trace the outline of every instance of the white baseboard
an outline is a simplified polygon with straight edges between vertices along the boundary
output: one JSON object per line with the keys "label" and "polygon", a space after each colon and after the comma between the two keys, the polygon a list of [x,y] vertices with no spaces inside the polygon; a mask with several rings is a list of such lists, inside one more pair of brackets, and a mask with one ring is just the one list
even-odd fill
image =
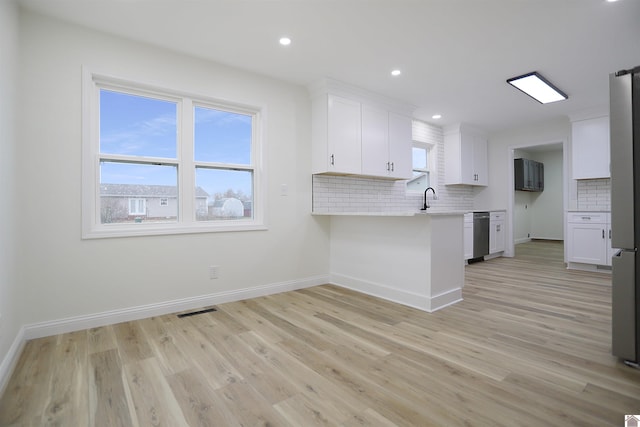
{"label": "white baseboard", "polygon": [[105,312],[25,325],[24,339],[27,340],[119,323],[136,320],[219,304],[264,296],[329,283],[330,276],[326,275],[321,275],[298,280],[262,285],[254,287],[168,301],[121,309],[113,310]]}
{"label": "white baseboard", "polygon": [[591,264],[580,263],[572,262],[567,262],[567,269],[579,270],[584,271],[589,271],[607,273],[611,274],[612,270],[611,266],[607,266]]}
{"label": "white baseboard", "polygon": [[531,238],[522,238],[518,239],[515,239],[514,242],[517,246],[517,244],[526,243],[531,241]]}
{"label": "white baseboard", "polygon": [[25,338],[25,329],[23,326],[19,331],[7,353],[0,364],[0,396],[2,396],[7,386],[12,373],[17,363],[27,340]]}
{"label": "white baseboard", "polygon": [[22,326],[11,347],[0,364],[0,396],[2,395],[21,354],[27,340],[43,337],[130,321],[213,305],[253,298],[325,284],[331,282],[328,274],[301,279],[206,295],[109,311],[95,314],[72,317],[58,320],[43,322]]}
{"label": "white baseboard", "polygon": [[431,297],[431,313],[454,304],[463,300],[462,295],[462,288],[457,288]]}
{"label": "white baseboard", "polygon": [[462,300],[462,289],[458,288],[432,297],[405,291],[395,288],[345,275],[337,274],[331,274],[331,283],[335,285],[367,294],[428,312],[433,312]]}

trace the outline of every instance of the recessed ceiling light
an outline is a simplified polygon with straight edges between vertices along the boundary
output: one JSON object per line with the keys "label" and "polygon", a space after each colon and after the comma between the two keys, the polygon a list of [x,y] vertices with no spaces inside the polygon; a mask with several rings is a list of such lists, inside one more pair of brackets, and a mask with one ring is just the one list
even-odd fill
{"label": "recessed ceiling light", "polygon": [[617,0],[605,0],[608,2],[615,2],[619,0]]}
{"label": "recessed ceiling light", "polygon": [[432,119],[437,119],[435,120],[442,118],[442,115],[440,114],[434,114],[432,117]]}
{"label": "recessed ceiling light", "polygon": [[568,96],[543,77],[537,72],[533,72],[509,79],[508,78],[507,82],[538,101],[543,104],[554,102],[567,99]]}
{"label": "recessed ceiling light", "polygon": [[397,69],[395,69],[391,71],[391,75],[393,76],[397,76],[401,75],[401,70]]}
{"label": "recessed ceiling light", "polygon": [[291,44],[291,39],[288,37],[282,37],[279,39],[279,43],[284,46],[287,46]]}

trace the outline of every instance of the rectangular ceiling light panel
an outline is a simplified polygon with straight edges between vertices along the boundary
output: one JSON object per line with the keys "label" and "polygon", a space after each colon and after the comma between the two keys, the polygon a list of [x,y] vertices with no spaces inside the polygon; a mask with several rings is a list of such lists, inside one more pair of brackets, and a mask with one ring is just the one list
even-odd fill
{"label": "rectangular ceiling light panel", "polygon": [[533,72],[524,75],[508,79],[507,82],[533,98],[543,104],[554,102],[567,99],[569,97],[543,77],[537,72]]}

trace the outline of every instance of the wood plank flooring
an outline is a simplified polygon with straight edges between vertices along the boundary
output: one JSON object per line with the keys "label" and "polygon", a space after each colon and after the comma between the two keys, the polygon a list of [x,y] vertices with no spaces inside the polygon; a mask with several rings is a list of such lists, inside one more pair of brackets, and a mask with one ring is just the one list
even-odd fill
{"label": "wood plank flooring", "polygon": [[29,341],[0,403],[0,426],[19,426],[383,426],[623,426],[625,414],[640,414],[640,371],[624,366],[610,354],[610,274],[567,271],[562,262],[562,243],[536,242],[518,245],[516,258],[500,258],[467,266],[463,302],[431,314],[330,285],[219,305],[218,311],[180,319],[170,315]]}

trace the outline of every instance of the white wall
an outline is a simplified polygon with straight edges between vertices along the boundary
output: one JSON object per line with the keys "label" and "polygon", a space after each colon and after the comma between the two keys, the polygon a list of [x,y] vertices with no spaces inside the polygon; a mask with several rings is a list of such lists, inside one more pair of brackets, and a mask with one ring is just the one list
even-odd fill
{"label": "white wall", "polygon": [[18,49],[18,9],[12,1],[0,1],[0,317],[0,392],[1,394],[3,370],[8,369],[6,356],[19,331],[20,326],[17,293],[18,286],[15,267],[16,221],[15,198],[15,165],[16,131],[15,120],[16,94],[15,90],[17,78],[16,68]]}
{"label": "white wall", "polygon": [[544,192],[532,193],[531,228],[531,237],[540,239],[563,240],[564,236],[563,185],[563,155],[562,150],[555,150],[553,151],[542,151],[533,153],[532,159],[544,164]]}
{"label": "white wall", "polygon": [[[73,26],[28,12],[22,12],[20,23],[20,91],[22,100],[18,113],[19,140],[16,169],[20,183],[17,208],[20,213],[17,232],[20,238],[17,266],[22,299],[22,324],[42,322],[212,294],[229,293],[276,284],[294,283],[329,275],[328,219],[311,217],[310,101],[304,88],[184,55]],[[266,156],[268,201],[267,214],[269,231],[215,233],[187,235],[81,240],[81,66],[88,66],[93,71],[184,91],[266,107]],[[208,279],[208,265],[220,265],[219,280]],[[280,196],[281,184],[288,184],[288,196]]]}
{"label": "white wall", "polygon": [[516,244],[522,243],[530,240],[532,231],[531,204],[531,198],[532,194],[530,192],[522,191],[514,191],[514,197],[513,220],[514,221],[513,230],[513,239]]}
{"label": "white wall", "polygon": [[[516,244],[527,241],[531,238],[532,226],[531,206],[533,193],[526,191],[515,191],[513,185],[510,190],[514,192],[513,224],[513,236]],[[531,158],[531,156],[528,152],[520,150],[514,150],[514,158]]]}

